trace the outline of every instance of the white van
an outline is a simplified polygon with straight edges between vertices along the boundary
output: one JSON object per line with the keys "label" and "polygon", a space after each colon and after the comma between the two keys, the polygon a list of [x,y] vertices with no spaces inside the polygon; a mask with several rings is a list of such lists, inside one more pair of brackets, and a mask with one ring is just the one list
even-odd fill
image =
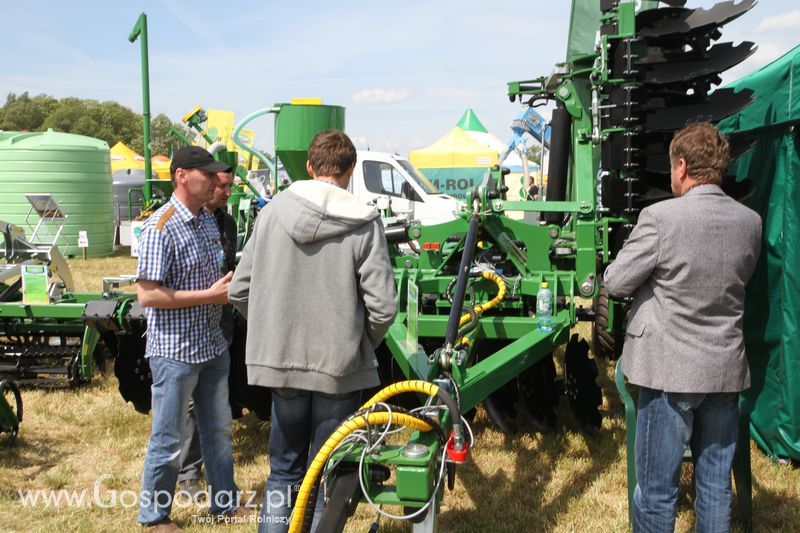
{"label": "white van", "polygon": [[380,198],[389,198],[393,214],[415,220],[424,225],[443,223],[455,219],[459,200],[439,192],[431,182],[414,168],[408,160],[394,154],[369,151],[358,151],[358,158],[349,187],[350,192],[370,205],[378,205]]}

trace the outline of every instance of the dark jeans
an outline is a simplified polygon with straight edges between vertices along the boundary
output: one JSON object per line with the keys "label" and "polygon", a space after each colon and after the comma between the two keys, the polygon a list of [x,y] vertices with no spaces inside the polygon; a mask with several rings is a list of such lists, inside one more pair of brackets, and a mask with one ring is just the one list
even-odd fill
{"label": "dark jeans", "polygon": [[637,484],[634,495],[634,532],[674,532],[681,465],[685,448],[690,447],[694,464],[696,532],[726,532],[730,530],[731,506],[732,502],[731,469],[737,439],[739,414],[737,393],[669,393],[642,387],[639,392],[635,454]]}
{"label": "dark jeans", "polygon": [[[271,429],[269,443],[270,473],[266,483],[266,488],[258,531],[272,533],[288,531],[288,518],[291,513],[294,487],[301,484],[308,466],[327,439],[345,418],[357,410],[360,404],[361,391],[336,395],[293,389],[272,389],[272,408]],[[318,521],[324,506],[321,496],[316,503],[314,523]],[[314,505],[314,501],[309,501],[309,505]]]}

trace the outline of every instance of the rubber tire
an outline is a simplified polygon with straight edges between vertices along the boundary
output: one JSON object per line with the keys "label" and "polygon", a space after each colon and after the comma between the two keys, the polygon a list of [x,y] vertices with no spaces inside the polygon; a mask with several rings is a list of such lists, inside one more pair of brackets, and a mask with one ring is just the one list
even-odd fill
{"label": "rubber tire", "polygon": [[599,289],[598,294],[593,301],[594,321],[592,331],[592,342],[591,344],[592,352],[596,357],[600,357],[611,360],[617,360],[621,354],[624,343],[625,331],[610,332],[606,329],[608,325],[609,307],[609,296],[604,284],[601,276],[598,280]]}
{"label": "rubber tire", "polygon": [[0,383],[0,395],[5,396],[5,392],[9,391],[14,400],[13,404],[9,402],[9,406],[12,410],[17,420],[16,424],[11,429],[5,443],[10,448],[15,442],[18,434],[19,424],[22,420],[23,412],[23,407],[21,394],[16,384],[10,380],[2,380]]}

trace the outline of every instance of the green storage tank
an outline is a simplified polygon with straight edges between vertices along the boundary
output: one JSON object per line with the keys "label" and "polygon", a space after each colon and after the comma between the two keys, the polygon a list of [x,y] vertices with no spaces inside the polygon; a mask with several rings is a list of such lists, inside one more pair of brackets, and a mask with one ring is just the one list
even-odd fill
{"label": "green storage tank", "polygon": [[310,104],[274,104],[278,110],[275,119],[275,146],[276,154],[292,180],[309,179],[306,167],[308,145],[318,132],[329,129],[344,130],[345,118],[345,107],[337,106]]}
{"label": "green storage tank", "polygon": [[[31,211],[25,194],[51,194],[67,217],[59,242],[59,249],[68,256],[81,256],[81,251],[78,245],[79,231],[86,230],[89,244],[87,256],[103,256],[112,254],[114,229],[112,184],[109,145],[103,141],[85,136],[49,131],[45,132],[5,132],[0,138],[0,219],[24,227],[28,236],[39,220],[37,213]],[[55,223],[45,223],[39,231],[40,241],[51,241],[57,228]]]}

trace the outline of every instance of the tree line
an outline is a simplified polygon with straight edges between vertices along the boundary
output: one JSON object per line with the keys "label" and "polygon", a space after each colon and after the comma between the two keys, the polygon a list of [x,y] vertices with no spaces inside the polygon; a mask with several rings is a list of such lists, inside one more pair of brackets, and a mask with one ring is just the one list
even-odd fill
{"label": "tree line", "polygon": [[[101,101],[69,97],[59,99],[43,94],[30,97],[27,91],[18,95],[12,92],[7,95],[5,104],[0,109],[0,130],[13,131],[45,131],[50,128],[56,131],[83,135],[103,140],[112,146],[120,140],[141,155],[144,151],[142,115],[114,101]],[[181,124],[174,123],[163,113],[151,118],[151,151],[153,155],[159,154],[170,155],[171,151],[183,143],[167,133],[173,126],[191,139],[194,135]]]}

